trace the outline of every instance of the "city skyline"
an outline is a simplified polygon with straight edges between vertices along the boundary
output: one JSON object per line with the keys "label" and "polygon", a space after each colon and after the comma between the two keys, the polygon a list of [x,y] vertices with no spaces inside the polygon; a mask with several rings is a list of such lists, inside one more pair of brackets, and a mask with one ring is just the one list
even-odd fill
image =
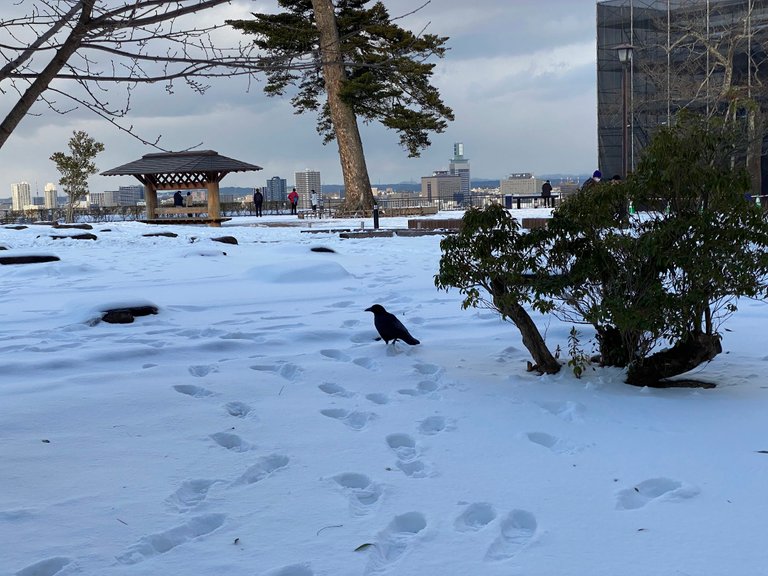
{"label": "city skyline", "polygon": [[[405,27],[450,37],[448,55],[436,65],[434,82],[457,117],[444,134],[431,135],[432,146],[413,160],[398,145],[396,134],[377,125],[360,125],[371,184],[419,182],[422,177],[447,168],[454,142],[462,142],[472,163],[472,178],[501,179],[514,172],[581,174],[591,172],[597,164],[595,0],[521,0],[511,3],[501,0],[489,0],[481,12],[455,0],[434,1],[399,22]],[[266,98],[257,85],[248,90],[241,79],[215,81],[205,96],[193,95],[181,87],[171,97],[159,86],[138,86],[132,96],[133,108],[125,122],[149,139],[161,134],[161,146],[175,150],[198,146],[265,167],[261,174],[229,174],[221,186],[263,187],[266,176],[288,177],[310,165],[323,174],[324,183],[343,183],[336,144],[322,145],[312,115],[295,116],[288,98]],[[9,195],[12,182],[28,181],[34,194],[50,181],[58,184],[59,176],[48,156],[65,148],[72,131],[82,129],[106,145],[106,150],[95,159],[100,172],[155,152],[87,112],[78,111],[59,117],[38,103],[31,111],[39,116],[27,116],[0,151],[0,197]],[[220,18],[247,17],[250,11],[274,9],[272,1],[248,2],[240,0],[220,12]],[[94,192],[135,184],[129,176],[116,182],[97,175],[89,180]],[[391,0],[384,2],[393,17],[413,11],[413,5],[405,0]],[[15,101],[8,91],[0,100],[0,111],[5,115]]]}

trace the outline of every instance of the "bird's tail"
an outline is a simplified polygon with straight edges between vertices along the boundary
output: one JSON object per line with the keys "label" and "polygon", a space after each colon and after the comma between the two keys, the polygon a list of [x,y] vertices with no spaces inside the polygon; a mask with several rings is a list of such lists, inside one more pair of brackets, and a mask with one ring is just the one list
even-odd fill
{"label": "bird's tail", "polygon": [[406,336],[401,338],[404,342],[410,345],[416,345],[420,344],[420,341],[409,334]]}

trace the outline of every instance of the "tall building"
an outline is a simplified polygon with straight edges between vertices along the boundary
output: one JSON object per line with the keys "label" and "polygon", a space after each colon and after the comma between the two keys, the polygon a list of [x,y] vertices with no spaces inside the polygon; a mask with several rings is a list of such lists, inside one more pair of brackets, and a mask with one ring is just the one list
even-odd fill
{"label": "tall building", "polygon": [[319,197],[322,197],[320,172],[307,169],[302,172],[295,172],[295,184],[297,192],[299,195],[299,207],[306,209],[311,208],[310,195],[312,190],[316,191]]}
{"label": "tall building", "polygon": [[58,207],[57,194],[57,190],[55,184],[51,183],[47,183],[44,188],[44,207],[50,209]]}
{"label": "tall building", "polygon": [[131,186],[120,186],[118,190],[120,194],[119,193],[120,205],[136,205],[145,198],[145,190],[143,185],[133,185]]}
{"label": "tall building", "polygon": [[508,175],[509,177],[500,181],[500,193],[503,195],[540,195],[541,187],[544,181],[534,177],[533,173],[517,173]]}
{"label": "tall building", "polygon": [[286,201],[287,195],[287,186],[286,179],[274,176],[266,181],[265,202],[282,202]]}
{"label": "tall building", "polygon": [[104,207],[127,206],[137,206],[144,196],[144,190],[143,186],[122,186],[116,191],[94,192],[89,192],[89,202],[94,205]]}
{"label": "tall building", "polygon": [[90,192],[88,196],[90,204],[101,207],[111,207],[118,206],[119,194],[117,191],[105,191],[103,192]]}
{"label": "tall building", "polygon": [[12,210],[17,211],[23,210],[27,206],[32,205],[31,190],[29,183],[26,182],[12,183]]}
{"label": "tall building", "polygon": [[464,147],[463,143],[454,143],[453,149],[454,153],[453,157],[449,162],[449,174],[461,177],[461,186],[460,197],[457,199],[459,203],[463,203],[469,199],[470,189],[470,164],[469,159],[464,157]]}
{"label": "tall building", "polygon": [[[709,116],[729,113],[737,121],[750,118],[750,106],[758,105],[762,117],[768,113],[768,56],[765,47],[768,42],[768,0],[606,0],[597,3],[598,168],[608,177],[634,171],[644,150],[658,127],[674,125],[676,113],[684,109]],[[757,193],[757,182],[762,181],[762,194],[768,193],[768,138],[750,138],[751,149],[742,155],[756,161],[748,164]],[[731,107],[740,100],[743,105],[735,110]]]}
{"label": "tall building", "polygon": [[439,208],[446,209],[450,209],[459,207],[463,198],[461,189],[462,183],[460,176],[451,174],[447,171],[435,171],[432,176],[424,177],[421,178],[421,198],[428,202],[438,202]]}

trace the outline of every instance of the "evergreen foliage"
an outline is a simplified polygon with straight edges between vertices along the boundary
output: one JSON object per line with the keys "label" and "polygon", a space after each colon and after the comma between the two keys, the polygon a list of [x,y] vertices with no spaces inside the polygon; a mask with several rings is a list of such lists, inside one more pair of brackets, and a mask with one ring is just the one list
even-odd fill
{"label": "evergreen foliage", "polygon": [[70,154],[68,155],[63,152],[56,152],[50,158],[55,164],[61,175],[59,183],[68,197],[67,216],[67,222],[72,223],[74,206],[89,193],[88,178],[98,172],[94,160],[97,154],[104,151],[104,145],[93,138],[83,131],[74,131],[68,143]]}
{"label": "evergreen foliage", "polygon": [[[503,312],[498,303],[525,304],[566,321],[594,326],[602,364],[626,367],[628,384],[666,386],[665,380],[712,359],[721,351],[721,324],[734,312],[738,297],[765,298],[768,267],[768,225],[763,211],[748,199],[750,175],[733,162],[740,140],[734,125],[681,113],[675,126],[662,128],[652,140],[634,175],[625,184],[600,183],[567,199],[555,211],[547,229],[521,234],[499,206],[467,212],[460,236],[445,240],[436,284],[442,288],[456,287],[466,295],[464,307],[488,304]],[[629,216],[629,205],[644,209],[638,216]]]}
{"label": "evergreen foliage", "polygon": [[[399,134],[401,144],[412,157],[430,145],[429,132],[442,133],[453,116],[452,110],[443,103],[437,90],[430,82],[435,64],[427,61],[433,56],[442,58],[445,54],[447,38],[430,34],[416,35],[393,22],[383,2],[376,2],[369,6],[371,0],[339,0],[334,3],[346,79],[340,96],[364,122],[378,121]],[[322,49],[311,0],[278,0],[283,11],[275,14],[254,13],[254,20],[227,21],[234,27],[253,37],[253,42],[274,64],[267,73],[267,83],[263,89],[267,95],[283,97],[291,86],[297,90],[291,101],[297,113],[318,112],[317,129],[327,143],[335,137],[328,101],[321,101],[326,92],[321,64]],[[314,63],[303,67],[295,64],[309,56]]]}

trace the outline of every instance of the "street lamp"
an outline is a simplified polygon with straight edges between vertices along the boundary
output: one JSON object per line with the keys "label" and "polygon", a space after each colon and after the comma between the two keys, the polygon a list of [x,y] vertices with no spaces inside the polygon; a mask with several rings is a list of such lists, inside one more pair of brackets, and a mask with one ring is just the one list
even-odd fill
{"label": "street lamp", "polygon": [[628,128],[629,122],[629,118],[628,114],[629,110],[628,102],[629,94],[629,75],[632,64],[634,46],[626,43],[616,46],[617,56],[623,70],[622,73],[622,177],[626,179],[628,171],[629,138]]}

